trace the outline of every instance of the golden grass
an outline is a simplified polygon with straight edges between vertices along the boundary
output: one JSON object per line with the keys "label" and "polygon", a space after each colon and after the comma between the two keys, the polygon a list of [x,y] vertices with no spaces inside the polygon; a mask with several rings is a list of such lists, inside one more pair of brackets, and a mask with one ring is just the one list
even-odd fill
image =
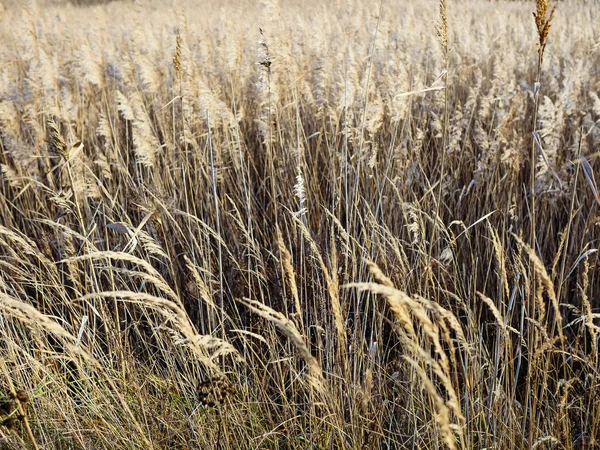
{"label": "golden grass", "polygon": [[509,1],[370,2],[363,0],[182,2],[40,2],[0,10],[0,448],[80,449],[305,448],[593,449],[600,446],[598,227],[597,151],[600,145],[599,9],[588,2]]}

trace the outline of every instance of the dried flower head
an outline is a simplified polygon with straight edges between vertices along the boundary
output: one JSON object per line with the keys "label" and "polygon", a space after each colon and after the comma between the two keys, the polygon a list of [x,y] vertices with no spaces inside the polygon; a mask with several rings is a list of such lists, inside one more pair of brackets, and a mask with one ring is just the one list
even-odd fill
{"label": "dried flower head", "polygon": [[269,48],[266,42],[266,38],[263,29],[259,27],[259,30],[261,37],[259,41],[259,62],[258,64],[266,68],[270,73],[270,69],[272,62],[270,56]]}
{"label": "dried flower head", "polygon": [[176,42],[176,49],[173,61],[174,66],[176,75],[180,80],[182,73],[181,61],[182,49],[182,41],[181,34],[179,29],[177,29]]}
{"label": "dried flower head", "polygon": [[27,403],[29,400],[29,395],[24,390],[21,390],[17,391],[14,397],[15,398],[20,402],[23,403]]}
{"label": "dried flower head", "polygon": [[223,377],[214,377],[201,383],[198,388],[198,399],[203,406],[214,407],[219,404],[223,404],[227,397],[235,394],[235,387]]}
{"label": "dried flower head", "polygon": [[[536,0],[536,12],[533,13],[538,33],[539,40],[538,47],[539,58],[540,62],[543,60],[544,53],[551,24],[556,7],[555,4],[548,15],[549,0]],[[547,14],[548,18],[546,20]]]}
{"label": "dried flower head", "polygon": [[446,0],[440,0],[439,7],[439,20],[436,26],[436,30],[444,53],[444,57],[447,57],[448,49],[448,29],[447,8],[447,4]]}
{"label": "dried flower head", "polygon": [[49,119],[47,123],[48,130],[47,133],[47,141],[48,147],[50,152],[56,155],[63,157],[65,161],[69,159],[68,156],[67,146],[65,141],[60,131],[59,125],[52,119]]}

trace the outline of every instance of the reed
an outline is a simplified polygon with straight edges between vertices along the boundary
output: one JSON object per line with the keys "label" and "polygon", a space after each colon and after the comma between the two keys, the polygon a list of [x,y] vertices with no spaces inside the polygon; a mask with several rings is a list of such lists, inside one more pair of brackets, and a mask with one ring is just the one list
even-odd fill
{"label": "reed", "polygon": [[181,2],[174,9],[159,2],[37,2],[24,7],[7,3],[0,15],[0,397],[0,447],[64,449],[317,448],[594,449],[600,438],[598,331],[598,172],[600,65],[595,5],[574,0],[554,6],[549,2],[480,1],[368,2],[364,0]]}

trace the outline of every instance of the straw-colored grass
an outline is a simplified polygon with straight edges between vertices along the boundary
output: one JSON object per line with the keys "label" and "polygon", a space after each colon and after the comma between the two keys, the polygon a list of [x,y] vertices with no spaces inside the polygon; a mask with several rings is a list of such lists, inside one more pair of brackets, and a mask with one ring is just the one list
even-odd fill
{"label": "straw-colored grass", "polygon": [[600,142],[600,20],[598,6],[586,1],[483,1],[249,0],[160,2],[156,1],[40,1],[20,5],[8,0],[0,11],[0,448],[33,449],[529,449],[534,448],[591,449],[600,447],[598,221],[599,195],[596,180]]}

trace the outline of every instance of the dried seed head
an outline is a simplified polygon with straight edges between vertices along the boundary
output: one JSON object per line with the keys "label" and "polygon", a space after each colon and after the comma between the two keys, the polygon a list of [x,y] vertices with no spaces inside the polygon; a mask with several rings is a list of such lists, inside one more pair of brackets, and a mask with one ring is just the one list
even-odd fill
{"label": "dried seed head", "polygon": [[182,41],[181,34],[179,29],[177,29],[176,42],[176,49],[173,61],[174,66],[176,75],[180,80],[182,73],[181,61],[182,49]]}
{"label": "dried seed head", "polygon": [[[547,42],[547,39],[556,7],[556,5],[553,6],[548,15],[549,0],[536,0],[536,10],[533,14],[537,28],[539,41],[538,46],[538,50],[540,62],[543,60],[544,53]],[[548,18],[546,20],[547,14]]]}
{"label": "dried seed head", "polygon": [[22,403],[27,403],[29,400],[29,395],[23,390],[18,390],[14,397]]}
{"label": "dried seed head", "polygon": [[436,29],[444,54],[444,57],[447,58],[448,50],[448,29],[447,8],[447,4],[446,0],[440,0],[439,7],[439,20],[437,24]]}
{"label": "dried seed head", "polygon": [[270,69],[272,62],[270,56],[269,48],[266,42],[266,38],[263,30],[260,27],[259,30],[261,37],[259,41],[259,60],[258,64],[266,68],[267,72],[270,73]]}
{"label": "dried seed head", "polygon": [[65,141],[60,131],[59,125],[51,118],[47,123],[48,128],[47,137],[47,142],[49,150],[52,153],[59,156],[62,156],[65,161],[69,159],[68,156],[67,146]]}
{"label": "dried seed head", "polygon": [[220,377],[214,377],[201,383],[198,387],[198,397],[199,401],[203,406],[214,407],[218,404],[223,404],[228,396],[235,394],[235,387],[224,378]]}

